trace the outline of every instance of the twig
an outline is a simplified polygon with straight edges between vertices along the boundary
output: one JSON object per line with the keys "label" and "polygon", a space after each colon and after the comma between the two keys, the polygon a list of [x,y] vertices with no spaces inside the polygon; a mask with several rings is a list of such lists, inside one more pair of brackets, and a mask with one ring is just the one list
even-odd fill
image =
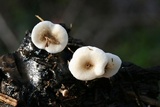
{"label": "twig", "polygon": [[0,101],[13,106],[16,107],[17,106],[17,102],[19,102],[15,99],[14,99],[11,97],[4,94],[0,93]]}
{"label": "twig", "polygon": [[129,76],[131,82],[132,88],[134,92],[135,95],[134,96],[136,97],[137,103],[140,107],[143,107],[143,103],[141,102],[141,98],[135,84],[134,85],[134,81],[132,75],[127,71],[126,71],[128,76]]}
{"label": "twig", "polygon": [[[160,102],[157,100],[143,95],[140,95],[141,100],[146,103],[153,106],[160,107]],[[133,92],[127,92],[127,94],[132,96],[135,97],[137,95]]]}
{"label": "twig", "polygon": [[43,19],[38,15],[35,15],[35,17],[37,17],[41,22],[45,20]]}

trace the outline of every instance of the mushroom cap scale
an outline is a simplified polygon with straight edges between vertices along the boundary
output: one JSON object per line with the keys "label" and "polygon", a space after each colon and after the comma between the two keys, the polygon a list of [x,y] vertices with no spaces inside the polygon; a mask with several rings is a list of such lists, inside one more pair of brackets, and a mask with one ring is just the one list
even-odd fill
{"label": "mushroom cap scale", "polygon": [[106,65],[108,61],[107,57],[104,51],[102,51],[102,50],[95,47],[87,46],[83,46],[85,47],[82,47],[76,50],[75,53],[74,53],[72,58],[69,63],[69,69],[74,77],[80,80],[91,80],[97,78],[98,76],[102,76],[105,72],[105,70],[104,70]]}
{"label": "mushroom cap scale", "polygon": [[35,46],[39,48],[40,49],[45,49],[47,52],[52,53],[57,53],[62,51],[66,46],[68,42],[68,36],[67,32],[61,25],[57,24],[53,24],[52,22],[48,21],[43,21],[39,23],[33,28],[31,36],[31,39]]}
{"label": "mushroom cap scale", "polygon": [[103,77],[108,78],[109,78],[116,74],[119,70],[121,66],[122,62],[120,58],[116,55],[110,53],[106,53],[106,55],[108,58],[108,63],[105,68],[105,74],[101,76]]}

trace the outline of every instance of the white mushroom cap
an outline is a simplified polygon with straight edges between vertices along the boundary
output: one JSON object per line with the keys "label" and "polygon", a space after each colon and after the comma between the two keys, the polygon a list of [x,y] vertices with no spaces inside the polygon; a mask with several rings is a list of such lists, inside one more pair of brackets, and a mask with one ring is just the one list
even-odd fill
{"label": "white mushroom cap", "polygon": [[110,53],[106,53],[106,55],[108,58],[108,62],[105,68],[105,74],[101,76],[104,77],[109,78],[116,74],[120,68],[121,66],[122,61],[121,60],[118,56]]}
{"label": "white mushroom cap", "polygon": [[104,51],[98,48],[90,46],[85,46],[83,47],[82,47],[78,49],[74,52],[73,56],[69,63],[69,69],[71,73],[76,79],[81,80],[91,80],[103,75],[105,72],[105,67],[108,61],[106,54]]}
{"label": "white mushroom cap", "polygon": [[40,49],[45,49],[47,52],[52,53],[57,53],[62,51],[66,46],[68,42],[68,36],[67,32],[61,25],[57,24],[53,24],[52,22],[48,21],[43,21],[41,22],[40,22],[33,28],[31,36],[31,39],[34,45]]}

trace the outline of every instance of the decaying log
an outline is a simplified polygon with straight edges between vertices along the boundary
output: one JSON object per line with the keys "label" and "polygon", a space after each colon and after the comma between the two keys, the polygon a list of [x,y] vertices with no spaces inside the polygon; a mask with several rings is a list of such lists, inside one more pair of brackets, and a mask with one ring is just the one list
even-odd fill
{"label": "decaying log", "polygon": [[[2,55],[0,58],[0,95],[0,107],[15,107],[13,106],[21,107],[149,107],[147,106],[153,107],[155,106],[160,107],[158,99],[159,95],[160,66],[145,69],[128,62],[123,62],[121,67],[118,73],[114,76],[109,79],[105,78],[101,78],[89,81],[80,81],[74,78],[71,74],[68,68],[67,62],[71,59],[74,51],[78,48],[85,45],[81,41],[73,38],[69,36],[69,42],[67,46],[61,53],[55,54],[50,54],[45,51],[36,48],[31,41],[30,32],[27,32],[25,37],[21,45],[15,52],[8,54]],[[69,29],[67,29],[67,30],[69,34]]]}

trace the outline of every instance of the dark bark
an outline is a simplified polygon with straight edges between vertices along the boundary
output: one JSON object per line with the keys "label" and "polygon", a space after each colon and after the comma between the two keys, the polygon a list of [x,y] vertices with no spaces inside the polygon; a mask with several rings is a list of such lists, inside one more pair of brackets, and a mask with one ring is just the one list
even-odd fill
{"label": "dark bark", "polygon": [[[150,68],[146,69],[140,67],[132,63],[128,62],[123,62],[121,67],[119,71],[116,75],[109,79],[105,78],[101,78],[90,81],[80,81],[75,79],[71,74],[68,68],[67,62],[71,59],[73,52],[78,48],[84,45],[80,40],[74,39],[71,37],[69,37],[69,42],[67,46],[61,53],[55,54],[50,54],[43,50],[37,49],[32,43],[30,38],[30,34],[28,31],[21,45],[18,50],[12,53],[0,56],[0,81],[1,83],[0,88],[0,92],[18,101],[17,107],[147,107],[149,104],[152,107],[160,107],[160,103],[158,100],[159,94],[160,66]],[[11,105],[1,101],[0,104],[1,107],[12,107]],[[67,93],[63,96],[61,92],[61,91],[65,90]],[[67,31],[69,32],[69,28]]]}

